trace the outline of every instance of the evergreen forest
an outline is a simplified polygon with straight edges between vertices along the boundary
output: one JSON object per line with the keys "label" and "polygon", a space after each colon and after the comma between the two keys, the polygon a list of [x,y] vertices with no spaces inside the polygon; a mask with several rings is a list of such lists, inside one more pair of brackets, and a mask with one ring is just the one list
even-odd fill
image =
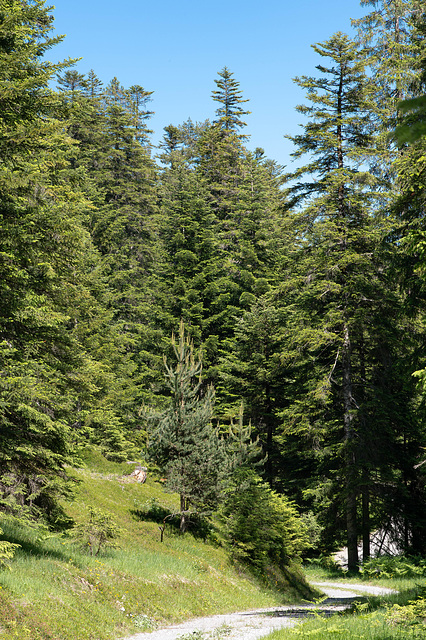
{"label": "evergreen forest", "polygon": [[183,533],[197,519],[221,512],[232,537],[256,564],[258,524],[249,522],[249,513],[258,513],[261,523],[280,520],[290,544],[282,553],[326,554],[347,545],[349,570],[370,556],[371,533],[382,530],[401,552],[426,555],[426,227],[424,221],[426,193],[426,14],[423,0],[361,0],[366,16],[354,22],[356,38],[339,31],[314,47],[318,63],[312,74],[294,78],[305,93],[305,102],[295,107],[305,123],[292,139],[297,169],[282,167],[259,148],[250,151],[246,121],[250,105],[232,71],[224,66],[212,80],[211,119],[169,124],[159,145],[153,146],[150,125],[155,87],[123,86],[115,76],[105,86],[92,69],[80,74],[73,61],[49,62],[61,37],[53,37],[54,14],[43,0],[0,0],[0,512],[19,518],[44,519],[54,529],[66,525],[60,505],[74,490],[66,468],[77,464],[86,445],[96,446],[112,461],[138,460],[165,479],[165,488],[180,495],[180,528]]}

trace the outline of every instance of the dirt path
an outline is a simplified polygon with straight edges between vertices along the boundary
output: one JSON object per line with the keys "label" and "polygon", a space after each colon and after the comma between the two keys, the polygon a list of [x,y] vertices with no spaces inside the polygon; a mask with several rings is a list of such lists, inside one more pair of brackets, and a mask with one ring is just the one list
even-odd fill
{"label": "dirt path", "polygon": [[123,640],[256,640],[276,629],[294,626],[303,618],[309,616],[313,609],[320,610],[326,615],[331,615],[348,607],[354,600],[362,595],[383,595],[393,592],[389,589],[359,584],[345,584],[328,582],[315,583],[328,597],[319,605],[307,604],[288,606],[226,614],[194,619],[156,631],[136,634]]}

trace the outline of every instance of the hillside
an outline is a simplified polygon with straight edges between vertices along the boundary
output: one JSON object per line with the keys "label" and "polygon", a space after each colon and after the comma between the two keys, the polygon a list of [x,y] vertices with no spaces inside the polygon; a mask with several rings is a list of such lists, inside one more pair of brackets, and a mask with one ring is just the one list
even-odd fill
{"label": "hillside", "polygon": [[0,638],[23,640],[112,640],[131,633],[154,628],[158,625],[202,615],[220,613],[295,601],[310,594],[296,568],[283,573],[275,570],[274,577],[254,578],[247,570],[233,565],[217,531],[200,531],[198,538],[190,533],[180,537],[172,525],[167,525],[162,544],[156,518],[158,514],[172,512],[177,505],[177,496],[166,494],[160,481],[149,474],[145,484],[140,484],[130,475],[136,465],[108,462],[93,448],[85,452],[84,467],[68,471],[77,480],[73,502],[63,504],[66,514],[77,523],[87,521],[89,506],[111,515],[113,520],[120,528],[119,548],[102,549],[98,556],[92,556],[70,537],[69,531],[61,535],[16,524],[3,518],[1,522],[5,539],[21,545],[9,569],[0,570]]}

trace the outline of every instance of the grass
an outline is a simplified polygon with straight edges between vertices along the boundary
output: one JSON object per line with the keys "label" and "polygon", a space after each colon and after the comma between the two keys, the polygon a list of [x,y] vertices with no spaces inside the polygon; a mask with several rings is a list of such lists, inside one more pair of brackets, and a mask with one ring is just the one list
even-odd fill
{"label": "grass", "polygon": [[12,562],[10,570],[0,570],[0,640],[111,640],[187,618],[258,607],[268,607],[296,600],[310,592],[296,570],[270,575],[269,582],[257,580],[242,568],[231,565],[226,549],[216,541],[214,532],[209,532],[206,539],[189,534],[178,536],[172,524],[167,526],[163,544],[157,522],[152,519],[141,519],[144,513],[152,512],[152,506],[173,512],[178,506],[177,496],[164,493],[161,482],[149,477],[144,485],[131,481],[129,474],[134,466],[105,461],[94,449],[85,453],[85,468],[69,470],[77,483],[75,499],[64,506],[68,515],[77,523],[85,520],[88,506],[110,513],[121,530],[118,549],[107,549],[97,557],[89,555],[67,535],[47,534],[43,531],[22,526],[3,518],[0,523],[6,539],[21,545]]}
{"label": "grass", "polygon": [[365,597],[349,611],[327,618],[322,616],[319,608],[314,618],[309,619],[293,628],[278,630],[267,636],[267,640],[336,640],[418,640],[426,638],[426,607],[420,611],[420,615],[415,616],[407,614],[413,607],[409,604],[424,592],[425,580],[414,577],[363,579],[355,575],[345,574],[334,570],[310,565],[305,570],[309,581],[331,581],[341,583],[343,589],[346,584],[373,585],[377,585],[395,589],[398,593],[377,597]]}

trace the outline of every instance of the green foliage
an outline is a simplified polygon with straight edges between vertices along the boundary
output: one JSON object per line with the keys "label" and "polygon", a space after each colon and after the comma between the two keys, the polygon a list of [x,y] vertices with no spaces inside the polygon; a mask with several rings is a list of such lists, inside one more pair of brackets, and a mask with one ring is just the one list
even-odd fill
{"label": "green foliage", "polygon": [[67,492],[64,464],[72,458],[73,439],[70,431],[73,395],[77,383],[74,374],[83,365],[84,357],[81,346],[71,330],[74,305],[85,254],[91,255],[93,245],[81,221],[88,203],[78,188],[76,176],[70,170],[69,155],[72,145],[56,117],[59,101],[48,85],[53,75],[71,62],[54,65],[44,59],[47,51],[62,39],[49,37],[54,16],[41,0],[29,3],[11,0],[1,2],[0,81],[5,99],[0,114],[0,146],[2,160],[0,170],[1,209],[0,214],[0,294],[2,301],[0,316],[0,354],[2,365],[0,388],[1,415],[0,420],[0,464],[2,471],[0,486],[1,509],[6,511],[24,508],[53,515],[57,498]]}
{"label": "green foliage", "polygon": [[158,626],[155,620],[144,614],[140,614],[135,616],[132,616],[132,620],[134,625],[138,630],[142,632],[155,630]]}
{"label": "green foliage", "polygon": [[323,529],[322,525],[320,524],[316,515],[312,511],[308,511],[301,514],[301,518],[304,524],[306,531],[306,535],[309,542],[308,550],[311,549],[318,549],[321,541],[321,537]]}
{"label": "green foliage", "polygon": [[404,121],[395,128],[395,135],[398,142],[401,146],[405,143],[414,143],[426,135],[426,96],[422,96],[417,98],[413,98],[402,102],[398,105],[401,112],[405,114]]}
{"label": "green foliage", "polygon": [[[367,171],[368,163],[375,164],[378,150],[369,119],[378,107],[366,64],[365,51],[343,33],[337,33],[324,43],[313,46],[323,61],[318,67],[320,77],[300,77],[295,81],[307,91],[308,102],[297,109],[309,118],[301,135],[292,138],[296,145],[295,157],[307,156],[309,161],[290,176],[294,179],[303,178],[288,190],[300,207],[289,214],[289,227],[294,233],[283,272],[283,284],[274,292],[273,303],[282,309],[277,335],[282,341],[280,363],[287,364],[288,398],[282,410],[282,468],[292,495],[308,510],[314,509],[323,528],[322,551],[328,551],[342,543],[342,534],[346,535],[351,571],[358,565],[357,541],[363,535],[364,553],[368,556],[369,530],[388,523],[390,513],[404,527],[399,511],[412,512],[410,492],[421,486],[408,462],[409,452],[422,442],[421,414],[416,412],[416,395],[409,365],[405,368],[414,347],[415,322],[405,329],[404,297],[389,267],[396,251],[388,242],[393,232],[391,217],[378,212],[379,203],[384,206],[378,195],[383,186],[375,170]],[[410,517],[410,529],[414,532],[414,519]]]}
{"label": "green foliage", "polygon": [[357,40],[361,44],[372,82],[371,88],[374,96],[375,107],[370,112],[371,131],[374,136],[374,156],[370,156],[369,163],[372,173],[380,179],[380,190],[381,206],[386,207],[398,194],[395,170],[393,164],[400,154],[402,140],[395,143],[394,131],[397,126],[398,133],[405,129],[404,138],[408,127],[404,127],[401,115],[401,102],[417,96],[422,85],[420,63],[424,56],[424,36],[418,32],[418,22],[422,15],[424,9],[422,0],[384,1],[362,0],[361,5],[372,5],[368,14],[352,22],[358,29]]}
{"label": "green foliage", "polygon": [[301,576],[292,571],[281,593],[269,588],[276,584],[273,580],[260,583],[231,565],[225,546],[195,539],[189,532],[186,536],[171,536],[161,545],[156,523],[135,518],[132,512],[137,499],[142,505],[156,497],[161,507],[171,512],[179,508],[179,496],[164,493],[161,484],[150,476],[143,485],[132,481],[122,465],[93,455],[91,451],[85,468],[68,470],[77,481],[77,491],[74,501],[67,504],[67,515],[78,521],[88,505],[112,515],[122,528],[121,549],[91,557],[78,544],[70,544],[70,538],[5,518],[2,524],[6,538],[21,545],[13,561],[13,571],[0,571],[0,618],[5,637],[20,640],[87,640],[91,639],[108,640],[119,635],[131,636],[147,627],[164,626],[200,616],[261,607],[274,607],[284,600],[295,601]]}
{"label": "green foliage", "polygon": [[412,637],[424,637],[424,627],[426,616],[426,587],[423,587],[417,598],[408,602],[408,604],[404,605],[395,604],[389,608],[386,614],[386,621],[391,626],[412,631]]}
{"label": "green foliage", "polygon": [[181,498],[181,530],[186,528],[185,516],[192,506],[197,511],[210,510],[217,504],[222,488],[222,484],[227,472],[225,446],[216,429],[212,424],[212,414],[214,398],[214,388],[203,389],[201,375],[202,368],[201,361],[195,359],[193,343],[185,336],[184,323],[181,322],[178,340],[172,335],[172,344],[176,360],[175,366],[168,365],[165,358],[166,382],[171,396],[168,408],[154,418],[150,434],[149,455],[161,468],[166,478],[166,486],[168,490],[178,493]]}
{"label": "green foliage", "polygon": [[[367,544],[371,527],[393,526],[404,544],[419,552],[425,550],[424,401],[416,391],[412,371],[424,387],[425,243],[424,223],[425,147],[421,139],[408,149],[402,145],[423,132],[424,96],[400,103],[421,90],[425,31],[413,22],[425,9],[421,0],[388,1],[362,0],[373,12],[357,21],[358,42],[340,32],[313,48],[321,58],[318,77],[297,77],[309,100],[296,109],[307,118],[301,134],[293,137],[296,158],[309,157],[305,164],[287,177],[295,181],[284,196],[282,170],[259,149],[251,152],[244,147],[245,103],[237,81],[226,66],[220,71],[212,97],[218,107],[213,122],[166,127],[161,171],[153,160],[147,125],[151,93],[138,84],[124,89],[115,77],[105,88],[92,70],[86,75],[46,61],[46,53],[62,38],[50,37],[54,16],[42,0],[0,0],[0,302],[0,510],[20,517],[48,515],[53,527],[66,524],[57,500],[70,494],[68,468],[85,442],[95,443],[112,462],[135,458],[147,442],[146,421],[137,412],[142,402],[165,408],[151,424],[149,452],[165,476],[167,489],[180,495],[181,529],[189,515],[211,513],[227,495],[223,514],[235,556],[260,568],[274,562],[283,563],[316,545],[328,551],[347,533],[353,567],[360,533]],[[94,556],[116,538],[115,524],[93,508],[78,532]],[[166,383],[161,385],[161,360],[166,336],[182,319],[203,356],[205,374],[181,323],[179,339],[171,342],[176,364],[165,361]],[[252,432],[262,446],[265,484],[251,472],[258,453]],[[160,518],[161,509],[154,503],[138,515],[143,522]],[[269,487],[295,497],[306,513],[300,520],[292,504]],[[396,146],[388,134],[398,124],[410,127]],[[254,429],[234,422],[242,402]],[[421,572],[404,561],[391,575]],[[365,572],[391,573],[391,567],[365,564]],[[165,514],[179,510],[170,494]],[[0,557],[12,552],[8,542],[0,543]],[[52,78],[58,74],[59,94],[51,89]],[[197,532],[207,531],[199,518]]]}
{"label": "green foliage", "polygon": [[[9,568],[9,562],[14,556],[16,551],[21,545],[2,540],[0,540],[0,568],[5,568],[5,567]],[[0,527],[0,535],[3,534],[3,530]]]}
{"label": "green foliage", "polygon": [[313,570],[318,569],[325,572],[328,579],[329,578],[342,577],[346,572],[341,565],[337,563],[335,559],[329,555],[322,555],[322,553],[319,557],[309,558],[305,559],[306,566]]}
{"label": "green foliage", "polygon": [[222,129],[226,132],[235,131],[242,127],[246,126],[246,123],[241,120],[241,117],[250,113],[249,111],[245,111],[240,105],[248,100],[242,98],[242,94],[239,90],[239,83],[233,77],[232,73],[226,66],[218,73],[219,79],[215,81],[217,89],[212,92],[213,99],[222,105],[215,111],[218,117],[218,121]]}
{"label": "green foliage", "polygon": [[225,527],[225,534],[231,547],[234,556],[237,560],[247,562],[260,570],[272,562],[281,565],[287,565],[291,557],[297,556],[309,547],[309,542],[306,528],[295,507],[286,497],[275,492],[264,482],[252,472],[248,471],[236,472],[235,484],[230,491],[222,509],[221,514]]}
{"label": "green foliage", "polygon": [[367,578],[371,578],[378,577],[396,579],[423,577],[426,576],[426,559],[419,557],[419,558],[399,556],[381,556],[376,558],[371,558],[364,561],[360,570],[361,575]]}
{"label": "green foliage", "polygon": [[88,519],[84,522],[75,525],[71,533],[72,536],[81,543],[84,549],[88,550],[90,555],[98,556],[101,550],[108,548],[117,548],[116,541],[120,534],[120,529],[113,520],[113,516],[93,506],[88,506]]}

